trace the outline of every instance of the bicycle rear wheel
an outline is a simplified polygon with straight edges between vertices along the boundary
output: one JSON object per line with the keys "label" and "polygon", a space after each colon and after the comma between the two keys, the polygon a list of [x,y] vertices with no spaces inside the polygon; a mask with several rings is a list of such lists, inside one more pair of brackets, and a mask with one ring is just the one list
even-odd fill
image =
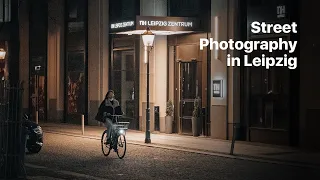
{"label": "bicycle rear wheel", "polygon": [[126,152],[126,140],[125,135],[121,135],[123,134],[119,135],[117,145],[117,154],[120,159],[121,159],[125,156]]}
{"label": "bicycle rear wheel", "polygon": [[107,140],[107,131],[105,130],[102,135],[101,139],[101,143],[102,151],[105,156],[108,156],[110,154],[111,148],[110,144],[106,144]]}

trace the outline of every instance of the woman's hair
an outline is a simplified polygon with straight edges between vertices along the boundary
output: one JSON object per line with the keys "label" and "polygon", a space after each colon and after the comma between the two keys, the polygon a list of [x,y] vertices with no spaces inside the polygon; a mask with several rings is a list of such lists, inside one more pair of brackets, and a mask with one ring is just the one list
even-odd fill
{"label": "woman's hair", "polygon": [[109,90],[106,95],[105,98],[106,99],[107,99],[109,94],[112,93],[114,94],[114,91],[113,90]]}

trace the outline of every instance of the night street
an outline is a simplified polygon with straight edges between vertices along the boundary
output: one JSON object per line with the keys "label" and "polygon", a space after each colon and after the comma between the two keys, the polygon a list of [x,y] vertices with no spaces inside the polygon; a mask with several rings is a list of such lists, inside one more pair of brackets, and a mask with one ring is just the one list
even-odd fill
{"label": "night street", "polygon": [[[65,174],[78,174],[77,179],[90,179],[90,177],[97,177],[92,179],[206,179],[251,180],[270,180],[303,179],[313,177],[313,179],[320,179],[320,176],[316,169],[310,169],[265,163],[254,162],[192,153],[141,146],[128,144],[126,157],[121,161],[113,151],[108,157],[104,157],[101,151],[100,141],[92,139],[45,133],[45,145],[39,154],[27,155],[26,160],[28,177],[49,175],[51,173],[60,178],[71,179],[77,176],[70,176]],[[47,167],[49,170],[41,169],[41,167]],[[67,173],[59,175],[62,170]]]}
{"label": "night street", "polygon": [[[304,1],[300,0],[101,0],[1,0],[0,8],[0,180],[18,179],[37,180],[99,180],[120,179],[133,180],[173,179],[212,180],[320,180],[320,89],[318,77],[320,77],[320,41],[319,28],[315,26],[320,4],[319,0]],[[105,144],[118,145],[113,139],[125,134],[127,142],[124,158],[112,149],[108,157],[102,152],[101,135],[107,129],[108,138]]]}

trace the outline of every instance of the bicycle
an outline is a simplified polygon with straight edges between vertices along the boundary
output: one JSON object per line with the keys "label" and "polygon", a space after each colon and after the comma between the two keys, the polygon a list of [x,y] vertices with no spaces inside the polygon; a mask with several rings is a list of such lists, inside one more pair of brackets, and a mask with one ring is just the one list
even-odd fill
{"label": "bicycle", "polygon": [[[115,122],[113,130],[111,133],[111,143],[109,144],[107,144],[107,130],[104,131],[102,135],[101,140],[102,151],[105,156],[107,156],[109,155],[111,150],[114,149],[114,150],[117,154],[117,156],[121,159],[125,156],[126,150],[126,139],[125,137],[126,131],[128,128],[130,122],[120,122],[117,120],[123,116],[121,115],[112,115],[113,118],[115,118]],[[119,152],[119,148],[123,148],[123,153],[121,153]],[[105,149],[106,147],[106,151]]]}

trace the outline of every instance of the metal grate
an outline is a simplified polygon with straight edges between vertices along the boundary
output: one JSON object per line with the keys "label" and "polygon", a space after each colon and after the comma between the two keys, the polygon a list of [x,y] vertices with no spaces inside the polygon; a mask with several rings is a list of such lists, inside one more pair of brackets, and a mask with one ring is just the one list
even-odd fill
{"label": "metal grate", "polygon": [[25,177],[26,175],[24,168],[25,141],[25,133],[23,133],[22,114],[22,98],[23,90],[21,84],[14,86],[10,86],[9,82],[5,81],[0,81],[0,179],[16,179],[20,177]]}

